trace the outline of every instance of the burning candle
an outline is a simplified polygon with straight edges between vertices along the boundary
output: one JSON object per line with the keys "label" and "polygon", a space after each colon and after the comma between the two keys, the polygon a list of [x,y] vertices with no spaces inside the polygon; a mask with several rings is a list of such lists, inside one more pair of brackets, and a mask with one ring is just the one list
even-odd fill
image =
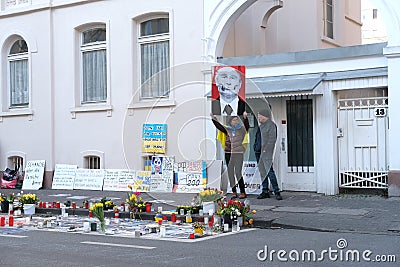
{"label": "burning candle", "polygon": [[171,215],[171,220],[172,222],[176,222],[176,215],[177,214],[173,213]]}

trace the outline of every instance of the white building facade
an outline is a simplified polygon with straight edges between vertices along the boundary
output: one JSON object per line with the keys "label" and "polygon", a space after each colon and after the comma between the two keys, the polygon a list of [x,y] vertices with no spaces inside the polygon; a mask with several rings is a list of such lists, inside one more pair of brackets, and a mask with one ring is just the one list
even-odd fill
{"label": "white building facade", "polygon": [[[190,1],[188,6],[177,0],[140,2],[125,0],[102,1],[90,0],[36,0],[16,1],[2,0],[0,8],[0,45],[1,51],[0,78],[0,167],[9,167],[37,159],[46,159],[46,172],[45,187],[50,187],[52,174],[56,163],[74,164],[87,168],[123,168],[142,169],[149,155],[141,150],[142,128],[143,123],[162,123],[168,125],[166,154],[173,156],[178,160],[211,160],[217,158],[214,131],[208,118],[210,103],[206,96],[210,90],[211,66],[217,63],[217,57],[248,56],[243,52],[252,46],[251,55],[290,52],[287,56],[294,55],[296,50],[310,50],[355,45],[359,38],[343,37],[335,39],[333,33],[349,29],[356,32],[360,25],[358,17],[351,12],[354,1],[333,1],[334,5],[348,15],[342,23],[336,11],[334,19],[326,17],[325,9],[332,1],[323,1],[324,8],[312,5],[318,20],[303,22],[307,25],[318,25],[315,31],[318,37],[307,46],[300,42],[297,48],[292,46],[284,51],[277,50],[280,42],[268,43],[271,33],[264,33],[261,43],[253,39],[244,44],[233,34],[242,27],[241,16],[252,10],[264,10],[257,16],[262,19],[248,24],[268,27],[268,20],[287,6],[293,6],[293,1],[219,0]],[[290,97],[312,99],[313,125],[313,169],[305,175],[285,170],[287,166],[283,152],[276,158],[283,190],[304,190],[330,194],[338,193],[341,159],[337,156],[341,146],[336,123],[340,99],[352,99],[344,91],[364,89],[373,93],[387,90],[387,117],[398,112],[397,94],[399,59],[400,36],[397,31],[400,14],[400,5],[395,1],[376,0],[375,4],[384,15],[388,34],[388,44],[380,46],[353,48],[343,54],[349,58],[319,54],[320,60],[294,60],[273,64],[262,61],[268,58],[228,59],[220,63],[248,66],[247,78],[256,84],[267,82],[274,77],[303,78],[309,82],[320,80],[316,87],[310,87],[288,95],[279,94],[270,101],[271,93],[258,86],[272,104],[275,118],[282,126],[287,118],[283,101],[291,101]],[[389,120],[385,152],[387,156],[390,195],[400,195],[400,166],[395,156],[400,144],[395,138],[400,132],[400,126]],[[296,55],[311,56],[316,52],[311,51]],[[288,138],[281,128],[280,139]],[[336,30],[328,23],[338,21]],[[343,76],[334,76],[343,71],[347,73]],[[384,93],[375,96],[386,97]],[[383,54],[375,51],[383,49]],[[319,18],[324,20],[322,27]],[[313,77],[319,74],[325,77]]]}

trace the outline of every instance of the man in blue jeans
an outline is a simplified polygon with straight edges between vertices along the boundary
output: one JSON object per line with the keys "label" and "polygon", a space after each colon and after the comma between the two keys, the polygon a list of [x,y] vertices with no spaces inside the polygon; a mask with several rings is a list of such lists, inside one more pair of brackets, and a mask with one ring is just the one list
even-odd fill
{"label": "man in blue jeans", "polygon": [[[278,185],[276,176],[272,166],[273,156],[276,141],[277,137],[277,131],[276,124],[270,119],[271,115],[271,111],[268,109],[259,112],[258,115],[259,127],[256,133],[256,136],[253,148],[254,149],[261,177],[265,177],[262,183],[262,193],[256,198],[259,199],[270,198],[269,189],[269,182],[271,182],[272,188],[274,192],[275,196],[277,200],[282,200],[282,196],[280,194],[280,190]],[[269,170],[267,175],[267,170]]]}

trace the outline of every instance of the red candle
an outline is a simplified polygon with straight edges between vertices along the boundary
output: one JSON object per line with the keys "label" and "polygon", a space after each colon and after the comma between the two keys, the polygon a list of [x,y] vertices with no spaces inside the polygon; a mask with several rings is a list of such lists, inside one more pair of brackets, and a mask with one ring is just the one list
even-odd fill
{"label": "red candle", "polygon": [[198,218],[198,222],[204,222],[204,218],[201,216],[199,217]]}
{"label": "red candle", "polygon": [[171,215],[171,220],[172,222],[176,222],[176,215],[177,214],[173,213]]}
{"label": "red candle", "polygon": [[162,220],[158,220],[158,225],[162,225]]}
{"label": "red candle", "polygon": [[151,210],[151,205],[152,204],[148,203],[146,205],[146,212],[150,212]]}
{"label": "red candle", "polygon": [[92,211],[89,211],[89,217],[92,218],[93,216],[93,215]]}
{"label": "red candle", "polygon": [[163,216],[163,221],[167,221],[168,220],[166,215]]}
{"label": "red candle", "polygon": [[72,209],[74,209],[75,211],[76,207],[76,202],[72,202]]}
{"label": "red candle", "polygon": [[39,208],[43,208],[43,202],[39,202]]}
{"label": "red candle", "polygon": [[14,224],[14,217],[13,216],[9,216],[9,226],[13,226]]}
{"label": "red candle", "polygon": [[47,206],[47,202],[43,202],[43,208],[46,208]]}
{"label": "red candle", "polygon": [[85,203],[85,208],[88,209],[89,209],[89,202],[87,200]]}
{"label": "red candle", "polygon": [[189,238],[192,239],[194,239],[194,233],[190,233],[190,234]]}
{"label": "red candle", "polygon": [[56,205],[57,208],[61,208],[61,206],[60,202],[57,202]]}
{"label": "red candle", "polygon": [[5,226],[5,217],[0,217],[0,226]]}

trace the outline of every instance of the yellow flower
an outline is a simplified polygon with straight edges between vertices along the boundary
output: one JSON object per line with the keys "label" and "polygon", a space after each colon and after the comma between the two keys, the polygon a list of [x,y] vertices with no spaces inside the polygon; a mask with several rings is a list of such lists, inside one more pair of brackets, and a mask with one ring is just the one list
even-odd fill
{"label": "yellow flower", "polygon": [[252,214],[256,214],[257,211],[256,210],[252,210]]}

